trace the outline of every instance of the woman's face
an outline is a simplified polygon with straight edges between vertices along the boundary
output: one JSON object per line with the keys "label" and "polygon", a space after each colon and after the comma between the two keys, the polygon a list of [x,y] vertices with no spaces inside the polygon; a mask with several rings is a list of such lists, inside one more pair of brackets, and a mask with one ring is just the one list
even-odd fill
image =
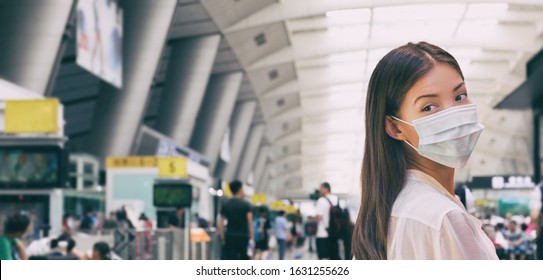
{"label": "woman's face", "polygon": [[[431,115],[454,106],[465,105],[472,103],[468,97],[467,90],[461,76],[455,69],[448,65],[444,64],[437,64],[433,69],[415,83],[407,93],[402,103],[397,117],[411,124],[414,120]],[[389,119],[387,122],[387,130],[389,134],[393,133],[392,137],[399,140],[406,140],[411,143],[414,147],[418,147],[419,140],[418,135],[414,127],[408,124]],[[390,127],[392,125],[391,121],[396,125],[397,129]]]}

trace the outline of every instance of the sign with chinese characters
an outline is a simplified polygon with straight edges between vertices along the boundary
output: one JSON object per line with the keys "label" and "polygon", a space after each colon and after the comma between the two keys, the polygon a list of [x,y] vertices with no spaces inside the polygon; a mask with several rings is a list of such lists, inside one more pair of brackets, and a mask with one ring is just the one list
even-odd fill
{"label": "sign with chinese characters", "polygon": [[158,158],[151,156],[131,156],[127,157],[108,157],[106,160],[106,168],[131,168],[154,167],[158,167]]}

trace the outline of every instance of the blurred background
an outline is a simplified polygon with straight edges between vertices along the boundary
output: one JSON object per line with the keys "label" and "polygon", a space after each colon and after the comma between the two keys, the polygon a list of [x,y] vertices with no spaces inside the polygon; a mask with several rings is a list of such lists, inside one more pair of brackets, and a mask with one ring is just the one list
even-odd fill
{"label": "blurred background", "polygon": [[[494,227],[514,220],[530,226],[530,196],[541,178],[543,83],[543,2],[539,0],[480,1],[248,0],[41,0],[0,0],[0,228],[12,213],[30,215],[31,225],[25,240],[36,257],[46,254],[48,241],[70,231],[82,252],[90,251],[93,243],[105,240],[121,258],[165,259],[216,258],[220,255],[214,228],[221,205],[231,194],[227,184],[233,180],[243,181],[246,198],[268,216],[281,209],[291,214],[289,221],[296,234],[308,241],[293,249],[289,258],[315,258],[311,254],[300,255],[311,242],[305,226],[315,215],[315,190],[326,180],[354,220],[359,206],[361,165],[364,140],[364,108],[367,83],[376,64],[389,51],[408,42],[426,41],[444,48],[460,62],[470,97],[477,105],[480,120],[486,127],[467,166],[456,173],[457,184],[470,188],[470,212],[483,219],[495,235]],[[178,233],[168,232],[170,217],[176,216],[186,224]],[[204,219],[207,224],[203,241],[190,234],[188,224],[202,228]],[[106,233],[108,220],[113,231],[126,221],[129,229],[120,233]],[[90,225],[82,227],[85,217],[92,217]],[[85,232],[84,238],[74,233]]]}

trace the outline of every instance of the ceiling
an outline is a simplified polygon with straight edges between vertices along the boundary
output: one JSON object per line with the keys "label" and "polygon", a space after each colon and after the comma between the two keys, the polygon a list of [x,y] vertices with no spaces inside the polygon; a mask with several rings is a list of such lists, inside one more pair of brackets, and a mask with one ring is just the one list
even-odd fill
{"label": "ceiling", "polygon": [[457,1],[453,4],[442,1],[407,1],[389,0],[375,1],[351,0],[337,1],[315,0],[201,0],[202,5],[220,30],[247,76],[259,101],[266,126],[268,165],[261,181],[269,192],[285,194],[314,189],[322,181],[329,181],[337,192],[357,193],[364,137],[363,125],[366,84],[377,62],[389,51],[408,42],[427,41],[443,47],[456,57],[461,65],[472,100],[478,105],[480,117],[486,128],[468,166],[456,174],[459,180],[466,180],[469,176],[503,174],[531,174],[532,168],[531,159],[531,112],[494,110],[494,106],[525,79],[525,64],[543,45],[543,2],[538,0],[501,1]]}
{"label": "ceiling", "polygon": [[[65,131],[69,138],[73,151],[83,150],[83,140],[89,133],[92,123],[97,97],[100,92],[102,82],[99,78],[88,72],[76,64],[75,28],[75,19],[73,15],[67,27],[67,35],[64,39],[66,45],[56,77],[51,95],[59,98],[65,107],[65,117],[67,121]],[[189,0],[179,0],[168,33],[168,41],[163,50],[153,81],[145,115],[143,119],[144,124],[154,128],[159,108],[161,94],[166,76],[171,48],[171,44],[177,40],[197,36],[203,36],[221,33],[199,1]],[[222,38],[213,66],[212,74],[231,72],[243,70],[237,58],[230,48],[228,43]],[[248,78],[244,76],[237,101],[252,100],[256,98]],[[258,109],[254,118],[256,122],[263,122],[262,110]]]}
{"label": "ceiling", "polygon": [[[477,103],[481,120],[486,128],[468,166],[458,173],[457,180],[466,180],[469,176],[503,174],[531,174],[532,112],[496,110],[492,107],[525,80],[525,64],[543,45],[543,2],[539,0],[497,1],[456,1],[452,4],[443,1],[353,0],[332,1],[328,0],[179,0],[155,76],[143,121],[147,125],[154,127],[169,58],[171,43],[184,38],[222,33],[223,37],[213,67],[213,74],[241,70],[245,73],[237,101],[258,100],[259,105],[252,123],[266,123],[265,136],[251,177],[259,191],[286,197],[311,191],[322,181],[330,181],[336,193],[357,193],[364,138],[364,111],[366,86],[375,65],[389,51],[408,42],[427,41],[443,47],[456,57],[461,65],[472,100]],[[59,97],[65,107],[66,131],[76,152],[90,129],[97,96],[100,91],[101,81],[75,64],[74,17],[67,27],[64,50],[51,95]]]}

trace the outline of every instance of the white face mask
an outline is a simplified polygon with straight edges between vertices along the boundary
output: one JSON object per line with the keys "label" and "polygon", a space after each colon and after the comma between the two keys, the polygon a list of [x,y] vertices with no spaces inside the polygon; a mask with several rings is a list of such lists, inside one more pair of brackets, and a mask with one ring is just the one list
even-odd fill
{"label": "white face mask", "polygon": [[409,141],[403,141],[417,151],[420,155],[446,166],[454,168],[461,168],[465,166],[473,150],[484,127],[481,123],[478,122],[477,113],[475,104],[468,104],[470,105],[455,106],[428,116],[414,120],[412,123],[407,122],[393,116],[390,116],[397,120],[413,126],[416,130],[419,137],[419,146],[417,150]]}

